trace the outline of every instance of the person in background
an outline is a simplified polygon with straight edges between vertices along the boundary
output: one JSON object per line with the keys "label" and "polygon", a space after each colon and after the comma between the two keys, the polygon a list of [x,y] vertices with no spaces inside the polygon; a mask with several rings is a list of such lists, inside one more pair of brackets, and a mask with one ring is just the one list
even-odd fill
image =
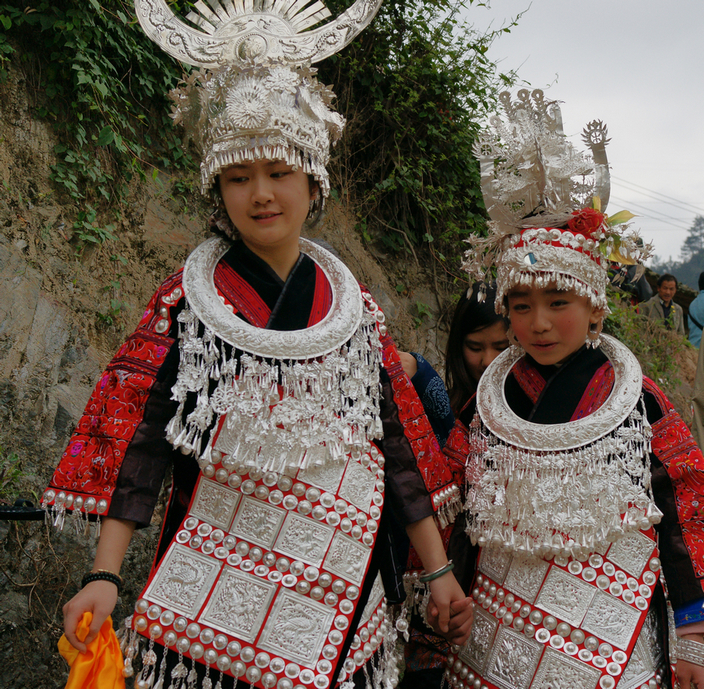
{"label": "person in background", "polygon": [[639,311],[653,320],[662,320],[667,328],[675,331],[684,336],[685,335],[684,324],[683,311],[681,307],[673,301],[675,295],[677,291],[678,283],[674,275],[665,273],[658,278],[657,287],[658,294],[642,304]]}
{"label": "person in background", "polygon": [[[182,121],[190,138],[201,143],[201,190],[219,202],[210,225],[216,235],[193,250],[184,267],[161,284],[140,321],[98,382],[42,501],[58,528],[68,519],[85,531],[90,520],[102,525],[92,570],[84,575],[81,589],[64,607],[65,641],[84,655],[114,607],[122,584],[120,568],[135,528],[149,526],[166,470],[174,475],[152,572],[126,623],[124,673],[138,689],[233,689],[238,684],[252,688],[391,686],[397,681],[395,633],[387,620],[385,597],[400,587],[400,560],[392,549],[386,523],[398,519],[422,559],[432,593],[443,600],[446,618],[472,606],[453,575],[433,514],[445,504],[428,486],[443,458],[419,400],[402,367],[379,306],[338,258],[300,236],[307,219],[317,217],[330,190],[327,169],[330,147],[341,135],[345,120],[329,107],[333,92],[319,83],[308,66],[244,61],[194,73],[173,93],[176,122]],[[90,615],[88,637],[78,637],[79,625]]]}
{"label": "person in background", "polygon": [[[494,303],[496,292],[495,286],[490,285],[483,303],[478,300],[479,286],[472,286],[458,301],[452,320],[446,351],[446,391],[438,374],[419,353],[400,353],[404,369],[414,385],[441,446],[445,445],[454,420],[474,398],[479,380],[486,369],[510,344],[507,337],[507,320],[496,313]],[[413,614],[410,619],[409,638],[404,650],[405,670],[399,689],[432,689],[441,687],[450,643],[430,629],[418,614]],[[409,553],[406,578],[410,580],[422,568],[418,556],[412,548]],[[454,526],[448,524],[443,533],[443,542],[448,543]],[[439,422],[438,410],[446,410],[441,433],[436,428]],[[450,621],[453,628],[458,625],[462,616]],[[452,419],[448,429],[446,419]]]}
{"label": "person in background", "polygon": [[[507,92],[498,96],[506,115],[490,119],[493,130],[480,133],[475,149],[482,173],[482,193],[491,219],[485,236],[471,235],[462,266],[475,281],[496,274],[496,308],[510,319],[509,339],[513,346],[484,371],[473,404],[462,412],[443,450],[459,475],[459,500],[462,506],[447,551],[464,590],[471,590],[475,603],[469,642],[449,654],[445,679],[453,689],[469,687],[603,689],[631,687],[704,687],[704,610],[701,506],[704,502],[704,459],[681,418],[655,383],[644,376],[637,358],[617,339],[600,334],[608,310],[606,258],[616,245],[629,262],[643,262],[651,249],[603,214],[607,192],[606,126],[595,120],[585,127],[584,138],[592,150],[595,181],[590,200],[562,193],[585,174],[585,160],[561,134],[562,117],[556,102],[546,104],[541,91],[520,90],[515,103]],[[662,576],[667,582],[674,618],[669,632],[676,658],[675,678],[667,658],[668,616]],[[434,624],[435,608],[431,594],[425,613],[429,623]],[[478,557],[461,559],[473,546],[481,548]]]}
{"label": "person in background", "polygon": [[689,339],[692,345],[699,348],[700,346],[704,321],[704,272],[699,274],[698,282],[699,294],[690,304],[688,312],[688,319]]}
{"label": "person in background", "polygon": [[474,394],[481,374],[494,359],[510,345],[506,336],[507,322],[493,310],[495,288],[489,286],[485,302],[478,302],[478,289],[471,288],[459,298],[453,315],[446,349],[445,374],[447,389],[437,372],[421,354],[414,352],[399,352],[404,370],[411,380],[423,404],[425,412],[441,447],[443,447],[454,424],[454,416],[460,412]]}

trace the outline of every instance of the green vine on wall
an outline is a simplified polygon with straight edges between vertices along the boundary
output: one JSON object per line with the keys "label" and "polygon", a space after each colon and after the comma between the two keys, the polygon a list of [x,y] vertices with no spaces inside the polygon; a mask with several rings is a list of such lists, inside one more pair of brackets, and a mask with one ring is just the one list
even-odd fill
{"label": "green vine on wall", "polygon": [[[486,3],[470,0],[386,0],[373,24],[345,50],[320,64],[321,81],[334,84],[339,97],[338,108],[349,120],[341,145],[333,152],[332,173],[338,195],[355,208],[365,237],[389,248],[416,254],[414,247],[422,247],[443,264],[446,256],[459,257],[464,237],[483,230],[485,215],[480,189],[478,167],[471,150],[478,123],[494,105],[497,91],[510,83],[514,75],[502,75],[485,55],[492,41],[511,26],[484,34],[476,33],[463,17]],[[177,82],[182,68],[142,34],[129,0],[0,0],[0,69],[8,70],[8,57],[15,49],[38,79],[41,95],[39,113],[51,121],[62,137],[52,178],[89,215],[104,208],[118,209],[133,174],[146,175],[149,169],[190,164],[169,118],[165,95]],[[350,0],[327,0],[333,15],[347,9]]]}
{"label": "green vine on wall", "polygon": [[52,179],[90,216],[100,207],[117,212],[126,194],[127,184],[135,174],[144,176],[158,168],[171,168],[190,164],[177,133],[170,122],[165,94],[176,85],[182,71],[181,66],[166,55],[145,36],[138,24],[131,4],[122,0],[20,0],[12,3],[0,1],[0,79],[7,79],[13,53],[38,87],[37,112],[51,122],[62,140],[55,150],[57,161],[52,167]]}

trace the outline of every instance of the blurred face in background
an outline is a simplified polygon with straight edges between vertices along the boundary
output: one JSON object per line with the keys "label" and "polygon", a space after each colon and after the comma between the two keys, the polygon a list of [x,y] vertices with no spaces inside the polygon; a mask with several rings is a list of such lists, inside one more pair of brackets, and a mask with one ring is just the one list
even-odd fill
{"label": "blurred face in background", "polygon": [[464,337],[463,346],[463,357],[467,370],[476,383],[489,365],[502,352],[510,346],[506,333],[506,327],[503,321],[499,321],[489,326],[469,333]]}
{"label": "blurred face in background", "polygon": [[657,287],[659,298],[666,304],[664,305],[669,305],[675,295],[677,290],[677,286],[675,281],[669,280],[664,280],[661,285]]}

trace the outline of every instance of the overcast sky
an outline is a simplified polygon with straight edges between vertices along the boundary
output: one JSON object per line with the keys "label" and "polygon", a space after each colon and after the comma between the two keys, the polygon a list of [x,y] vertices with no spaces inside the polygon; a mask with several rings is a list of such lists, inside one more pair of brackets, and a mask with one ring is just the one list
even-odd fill
{"label": "overcast sky", "polygon": [[496,40],[488,55],[504,72],[514,68],[522,81],[534,88],[544,88],[548,98],[564,102],[561,106],[565,132],[580,150],[584,150],[580,135],[584,125],[596,118],[606,122],[611,140],[607,150],[612,175],[611,198],[607,213],[626,209],[640,216],[633,221],[645,240],[654,242],[656,254],[663,258],[679,258],[680,247],[696,214],[704,215],[702,156],[704,152],[704,2],[697,0],[531,0],[491,0],[489,9],[472,5],[466,15],[477,29],[499,28],[506,20],[527,9],[516,28]]}

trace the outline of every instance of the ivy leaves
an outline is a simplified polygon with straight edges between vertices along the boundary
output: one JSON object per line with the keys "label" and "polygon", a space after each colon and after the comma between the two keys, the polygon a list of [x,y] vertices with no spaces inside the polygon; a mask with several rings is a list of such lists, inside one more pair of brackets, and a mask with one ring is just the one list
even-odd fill
{"label": "ivy leaves", "polygon": [[[348,127],[336,160],[337,185],[350,194],[366,233],[394,251],[424,244],[437,259],[444,261],[442,252],[458,257],[462,250],[460,241],[471,233],[483,230],[485,220],[478,167],[471,150],[478,123],[493,105],[497,91],[511,83],[512,75],[500,75],[485,54],[490,43],[505,27],[485,35],[476,33],[460,16],[465,7],[461,0],[452,0],[439,4],[430,0],[385,0],[376,21],[349,48],[319,66],[323,80],[334,84],[340,110],[348,119]],[[342,0],[327,3],[333,12],[342,10]]]}
{"label": "ivy leaves", "polygon": [[4,2],[0,0],[0,25],[13,36],[13,44],[8,43],[7,35],[0,34],[0,68],[6,67],[7,57],[16,47],[21,57],[39,77],[44,97],[39,99],[38,114],[52,121],[62,140],[55,151],[59,161],[52,167],[52,178],[73,199],[81,204],[109,202],[114,210],[126,196],[126,184],[135,173],[144,176],[149,167],[189,164],[190,160],[183,154],[180,140],[169,121],[166,92],[176,84],[181,73],[181,66],[167,56],[144,35],[134,17],[133,7],[124,0],[49,0]]}

